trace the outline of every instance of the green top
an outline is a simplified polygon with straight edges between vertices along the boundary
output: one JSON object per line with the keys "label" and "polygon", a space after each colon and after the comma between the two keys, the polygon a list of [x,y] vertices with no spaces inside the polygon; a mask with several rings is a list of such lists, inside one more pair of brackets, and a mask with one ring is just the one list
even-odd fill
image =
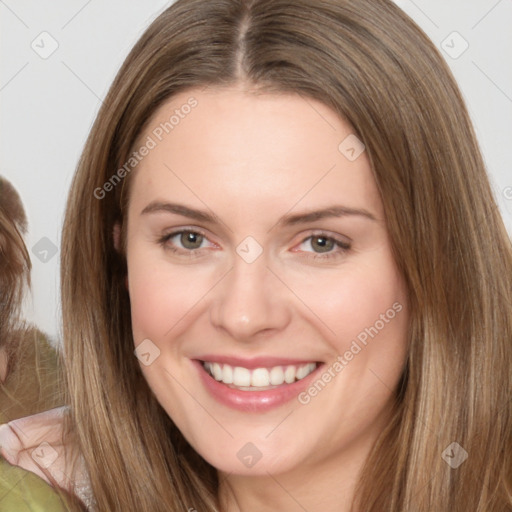
{"label": "green top", "polygon": [[31,472],[15,466],[11,465],[0,456],[0,512],[67,512],[67,509],[57,492],[47,483],[43,479]]}
{"label": "green top", "polygon": [[[0,382],[0,424],[62,405],[58,376],[58,359],[57,354],[44,335],[36,329],[29,329],[20,337],[19,358],[4,382]],[[20,467],[12,465],[0,456],[0,512],[66,512],[67,510],[57,491],[39,476]]]}

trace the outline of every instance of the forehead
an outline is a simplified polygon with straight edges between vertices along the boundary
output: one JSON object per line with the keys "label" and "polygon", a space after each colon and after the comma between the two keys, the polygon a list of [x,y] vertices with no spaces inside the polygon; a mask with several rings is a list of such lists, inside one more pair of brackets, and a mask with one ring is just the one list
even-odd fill
{"label": "forehead", "polygon": [[241,215],[243,211],[268,205],[278,204],[280,213],[288,210],[300,201],[303,207],[318,206],[318,202],[342,203],[349,207],[370,207],[380,216],[380,201],[365,151],[357,159],[347,158],[346,146],[357,144],[353,128],[323,103],[297,94],[255,94],[235,87],[221,89],[189,90],[172,97],[157,110],[140,136],[135,148],[151,147],[137,165],[132,188],[133,202],[138,209],[155,198],[168,199],[185,198],[196,206],[212,204],[219,208],[219,202],[230,215]]}

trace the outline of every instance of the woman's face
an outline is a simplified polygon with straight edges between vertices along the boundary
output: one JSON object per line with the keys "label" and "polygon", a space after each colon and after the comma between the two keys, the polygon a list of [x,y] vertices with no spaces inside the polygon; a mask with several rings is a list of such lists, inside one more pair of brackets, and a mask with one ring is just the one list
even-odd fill
{"label": "woman's face", "polygon": [[322,103],[296,95],[254,95],[235,88],[192,90],[175,96],[158,110],[139,140],[127,219],[128,280],[136,354],[144,374],[157,399],[196,451],[222,472],[243,475],[260,475],[312,470],[316,465],[342,461],[355,469],[386,420],[406,358],[408,313],[405,287],[395,265],[383,216],[383,210],[366,154],[350,126]]}

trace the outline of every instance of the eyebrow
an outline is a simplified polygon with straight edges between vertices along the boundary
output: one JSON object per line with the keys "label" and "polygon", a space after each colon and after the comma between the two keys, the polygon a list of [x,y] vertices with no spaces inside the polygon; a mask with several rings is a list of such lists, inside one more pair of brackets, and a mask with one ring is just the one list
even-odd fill
{"label": "eyebrow", "polygon": [[156,213],[165,213],[165,212],[179,215],[203,222],[212,223],[216,222],[215,216],[207,212],[208,211],[194,209],[181,204],[158,201],[153,201],[142,210],[141,215]]}
{"label": "eyebrow", "polygon": [[[302,213],[285,215],[273,226],[289,226],[316,221],[331,217],[339,218],[349,216],[358,216],[372,220],[377,222],[377,218],[370,212],[364,209],[334,205],[323,209],[310,211]],[[156,213],[170,213],[179,215],[193,219],[197,221],[213,224],[217,222],[217,217],[204,210],[194,209],[181,204],[158,201],[153,201],[142,210],[141,215]]]}

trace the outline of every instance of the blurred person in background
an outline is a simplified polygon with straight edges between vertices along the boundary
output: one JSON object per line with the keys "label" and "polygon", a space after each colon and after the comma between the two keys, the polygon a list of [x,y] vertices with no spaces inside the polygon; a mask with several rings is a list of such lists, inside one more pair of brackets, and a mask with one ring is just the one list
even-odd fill
{"label": "blurred person in background", "polygon": [[[27,231],[27,218],[19,194],[8,180],[0,176],[0,425],[62,405],[62,397],[60,393],[60,367],[57,352],[43,333],[35,327],[27,324],[21,317],[21,310],[24,293],[30,285],[31,262],[23,237]],[[26,510],[44,510],[31,507],[31,502],[45,505],[45,510],[60,511],[60,500],[48,484],[39,477],[18,467],[13,467],[0,456],[0,510],[22,512]]]}

